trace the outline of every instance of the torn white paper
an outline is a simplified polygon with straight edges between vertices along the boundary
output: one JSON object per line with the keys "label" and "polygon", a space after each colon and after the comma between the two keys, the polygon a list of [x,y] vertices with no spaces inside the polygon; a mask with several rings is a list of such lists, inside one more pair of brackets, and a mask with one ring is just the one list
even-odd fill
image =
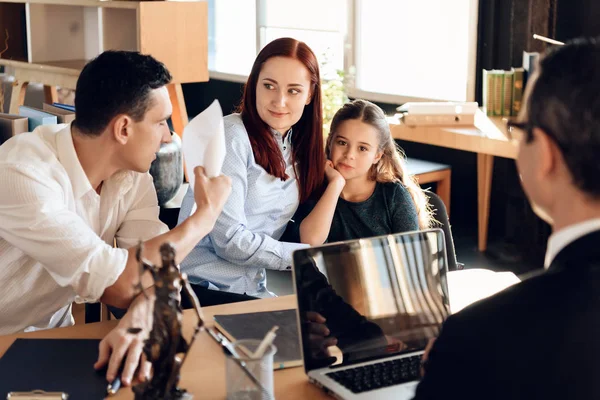
{"label": "torn white paper", "polygon": [[[193,191],[195,182],[194,169],[198,166],[203,166],[206,174],[209,178],[220,175],[226,152],[223,116],[222,110],[218,100],[214,100],[212,104],[205,110],[190,121],[184,130],[182,145],[184,160],[191,190]],[[191,215],[197,208],[195,203],[191,211]]]}
{"label": "torn white paper", "polygon": [[222,110],[218,100],[214,100],[208,108],[191,120],[185,128],[182,141],[182,147],[186,169],[190,185],[193,191],[194,185],[194,168],[198,166],[203,166],[206,174],[209,178],[220,175],[226,152],[223,117]]}

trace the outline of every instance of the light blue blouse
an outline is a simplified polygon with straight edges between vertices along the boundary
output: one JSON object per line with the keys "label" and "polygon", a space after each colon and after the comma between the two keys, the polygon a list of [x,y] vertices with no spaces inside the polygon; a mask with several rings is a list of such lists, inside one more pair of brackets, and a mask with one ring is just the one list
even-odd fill
{"label": "light blue blouse", "polygon": [[[309,247],[303,244],[282,242],[278,241],[299,204],[299,188],[292,162],[291,129],[284,137],[278,132],[272,130],[286,163],[286,172],[289,178],[285,181],[268,174],[255,160],[247,132],[239,114],[231,114],[224,118],[226,145],[226,155],[222,170],[223,174],[232,178],[232,192],[211,233],[198,243],[181,264],[181,270],[188,275],[190,282],[214,289],[246,294],[259,297],[269,297],[275,295],[267,290],[266,268],[277,270],[287,270],[291,268],[293,250]],[[179,216],[179,224],[189,216],[194,202],[193,192],[190,187],[184,198]]]}

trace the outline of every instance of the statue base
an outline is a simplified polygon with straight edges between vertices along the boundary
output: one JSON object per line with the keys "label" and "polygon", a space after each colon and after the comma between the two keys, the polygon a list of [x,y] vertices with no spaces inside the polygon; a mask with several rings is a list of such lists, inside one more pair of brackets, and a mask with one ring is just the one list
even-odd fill
{"label": "statue base", "polygon": [[133,387],[133,391],[135,394],[135,400],[193,400],[193,395],[185,390],[183,389],[175,389],[172,393],[168,394],[161,394],[160,391],[153,388],[149,388],[147,383],[142,383]]}

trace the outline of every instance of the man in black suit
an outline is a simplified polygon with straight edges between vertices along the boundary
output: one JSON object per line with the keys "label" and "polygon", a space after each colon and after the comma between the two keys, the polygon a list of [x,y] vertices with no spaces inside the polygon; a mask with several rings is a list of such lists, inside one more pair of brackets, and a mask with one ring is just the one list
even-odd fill
{"label": "man in black suit", "polygon": [[519,142],[517,165],[525,192],[537,214],[552,225],[553,233],[549,239],[544,272],[485,300],[479,302],[448,318],[425,363],[425,375],[417,390],[415,399],[600,399],[600,159],[600,70],[600,40],[576,40],[552,50],[541,60],[537,72],[528,83],[523,108],[515,123],[510,124],[513,135]]}

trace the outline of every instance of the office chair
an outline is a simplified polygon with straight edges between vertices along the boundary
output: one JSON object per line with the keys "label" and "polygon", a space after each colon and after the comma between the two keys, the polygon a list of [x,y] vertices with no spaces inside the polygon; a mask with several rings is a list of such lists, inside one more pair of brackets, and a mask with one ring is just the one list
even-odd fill
{"label": "office chair", "polygon": [[433,211],[433,217],[438,223],[431,227],[440,227],[444,232],[446,245],[446,249],[448,261],[448,270],[450,271],[463,269],[464,265],[457,262],[449,218],[444,203],[438,195],[429,191],[425,194],[429,197],[429,203]]}

